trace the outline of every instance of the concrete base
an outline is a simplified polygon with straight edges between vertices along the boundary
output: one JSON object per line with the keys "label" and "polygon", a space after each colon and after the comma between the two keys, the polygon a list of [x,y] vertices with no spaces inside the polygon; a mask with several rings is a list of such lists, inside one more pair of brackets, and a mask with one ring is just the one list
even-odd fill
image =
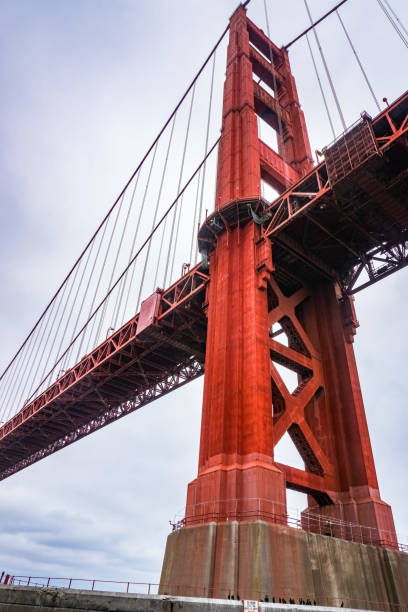
{"label": "concrete base", "polygon": [[[74,610],[92,612],[216,612],[242,612],[243,606],[242,601],[236,601],[151,595],[128,594],[79,590],[73,590],[0,585],[0,611],[8,612],[70,612]],[[352,612],[351,610],[312,606],[305,607],[260,603],[259,612],[341,612]]]}
{"label": "concrete base", "polygon": [[328,606],[342,606],[363,609],[390,610],[403,610],[408,603],[408,555],[391,549],[365,545],[260,521],[250,522],[231,522],[188,527],[173,532],[168,536],[160,583],[159,593],[164,594],[204,597],[269,600],[283,598],[288,604],[292,598],[297,604],[301,600]]}

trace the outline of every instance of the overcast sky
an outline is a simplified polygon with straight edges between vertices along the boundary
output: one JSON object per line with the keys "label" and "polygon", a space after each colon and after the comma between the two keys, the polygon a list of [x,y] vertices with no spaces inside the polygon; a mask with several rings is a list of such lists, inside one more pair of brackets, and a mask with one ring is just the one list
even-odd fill
{"label": "overcast sky", "polygon": [[[0,17],[2,25],[0,75],[2,90],[0,101],[0,180],[2,223],[0,270],[1,289],[0,316],[2,339],[0,363],[5,366],[136,165],[224,28],[237,3],[231,0],[59,0],[1,0]],[[170,518],[183,513],[187,483],[196,476],[201,406],[202,380],[197,381],[0,483],[0,566],[13,574],[82,577],[158,582]],[[356,307],[360,324],[355,347],[382,497],[392,505],[400,540],[408,544],[406,393],[407,269],[356,296]],[[384,95],[391,101],[405,91],[408,52],[383,17],[375,0],[350,0],[341,11],[380,101]],[[334,15],[318,29],[348,125],[357,120],[362,109],[376,115],[375,104],[362,80]],[[331,141],[331,134],[304,39],[292,48],[290,56],[314,151]],[[308,25],[303,0],[268,1],[272,37],[279,46],[286,43]],[[252,0],[247,14],[265,30],[262,0]],[[333,4],[326,0],[309,0],[313,16],[318,17]],[[408,25],[407,0],[390,0],[401,20]],[[277,459],[298,465],[290,447],[281,445]],[[289,507],[303,507],[303,496],[290,494]],[[341,125],[328,93],[337,132]]]}

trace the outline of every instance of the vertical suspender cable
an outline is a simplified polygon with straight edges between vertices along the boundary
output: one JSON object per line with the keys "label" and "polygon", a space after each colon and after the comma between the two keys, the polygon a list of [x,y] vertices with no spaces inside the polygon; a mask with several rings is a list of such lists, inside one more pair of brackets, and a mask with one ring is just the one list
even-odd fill
{"label": "vertical suspender cable", "polygon": [[[278,123],[278,130],[279,134],[278,143],[280,140],[280,145],[281,149],[280,153],[282,158],[284,162],[285,190],[288,188],[290,183],[288,171],[288,167],[286,161],[286,149],[284,141],[283,126],[282,118],[280,112],[277,113]],[[273,56],[273,50],[269,45],[269,51],[270,61],[272,68],[272,75],[274,92],[274,96],[277,102],[280,106],[278,94],[278,89],[276,77],[275,72],[275,64]],[[270,30],[268,13],[267,9],[266,0],[264,0],[264,9],[267,28],[267,32],[269,40],[271,40],[271,35]]]}
{"label": "vertical suspender cable", "polygon": [[[334,87],[328,67],[326,61],[315,27],[313,31],[320,54],[325,70],[336,105],[340,118],[344,131],[346,131],[347,127],[344,118],[339,102],[336,91]],[[309,8],[307,0],[303,0],[310,20],[311,25],[313,25],[313,20]]]}
{"label": "vertical suspender cable", "polygon": [[[121,211],[124,199],[124,193],[123,195],[116,215],[114,224],[109,241],[106,251],[103,265],[101,271],[100,280],[104,271],[106,262],[111,248],[113,237],[115,233],[117,225]],[[94,343],[97,344],[100,335],[106,312],[108,301],[106,301],[103,306],[96,333]],[[118,252],[116,252],[116,257],[113,268],[111,273],[109,282],[108,287],[108,292],[111,286],[118,256]],[[156,144],[155,151],[156,151],[157,146]]]}
{"label": "vertical suspender cable", "polygon": [[381,111],[381,109],[372,87],[370,82],[364,69],[351,39],[342,19],[338,10],[336,13],[342,27],[346,37],[349,43],[353,53],[360,68],[364,78],[379,112]]}
{"label": "vertical suspender cable", "polygon": [[[158,195],[151,228],[151,234],[155,226],[160,202],[161,198],[164,181],[166,174],[168,161],[173,137],[174,127],[175,122],[173,121],[168,144],[166,154]],[[143,289],[146,271],[150,253],[151,246],[153,237],[149,242],[144,264],[142,275],[140,283],[136,307],[136,313],[138,310],[139,306]],[[192,99],[194,98],[195,86],[194,84]],[[179,185],[178,192],[180,188]]]}
{"label": "vertical suspender cable", "polygon": [[[186,131],[180,170],[178,183],[176,195],[179,196],[184,166],[190,126],[192,109],[194,100],[195,89],[194,87],[192,94]],[[167,279],[169,268],[171,256],[171,252],[173,245],[173,238],[176,218],[180,200],[177,197],[177,202],[175,207],[173,211],[172,219],[166,264],[163,285],[165,288]],[[171,268],[169,276],[169,281],[171,280],[172,268]],[[174,249],[176,248],[176,244],[174,244]],[[215,52],[214,54],[214,61],[215,59]]]}
{"label": "vertical suspender cable", "polygon": [[[136,228],[130,256],[132,259],[133,247],[136,241],[143,211],[150,182],[151,176],[152,171],[155,159],[157,150],[157,142],[156,144],[151,163],[143,197],[142,204],[140,210]],[[135,266],[133,265],[129,284],[123,312],[126,312],[128,302],[135,272]]]}
{"label": "vertical suspender cable", "polygon": [[306,34],[306,38],[309,50],[313,64],[315,72],[318,82],[320,90],[323,100],[330,126],[332,131],[333,139],[336,137],[333,123],[329,109],[327,101],[323,88],[318,70],[310,42],[308,34]]}
{"label": "vertical suspender cable", "polygon": [[[94,272],[98,261],[99,260],[99,256],[106,232],[108,224],[105,224],[101,238],[95,258],[93,264],[88,284],[86,293],[88,293],[89,287],[90,282],[93,277]],[[78,362],[79,358],[82,348],[86,333],[84,333],[81,338],[81,339],[76,356],[76,362]],[[96,297],[96,292],[95,290],[93,297],[91,305],[89,310],[88,319],[93,309],[94,304]],[[45,372],[44,370],[42,377],[44,377]]]}
{"label": "vertical suspender cable", "polygon": [[[75,343],[87,327],[91,319],[94,318],[99,311],[123,278],[134,264],[140,254],[144,249],[151,239],[153,234],[157,231],[164,221],[164,220],[174,208],[178,199],[177,197],[171,204],[156,225],[152,232],[145,240],[139,248],[127,266],[119,276],[106,295],[100,302],[88,320],[84,324],[71,343],[57,360],[50,371],[46,376],[46,379],[42,380],[29,399],[31,400],[49,377],[71,348],[72,343]],[[219,137],[185,184],[179,195],[181,196],[188,188],[197,175],[200,169],[205,163],[219,143],[220,138]]]}
{"label": "vertical suspender cable", "polygon": [[398,23],[407,37],[408,39],[408,31],[395,12],[389,3],[388,0],[384,0],[384,2],[390,11],[394,18]]}
{"label": "vertical suspender cable", "polygon": [[[173,275],[173,271],[176,251],[177,249],[178,236],[179,232],[181,214],[183,206],[183,197],[182,195],[179,205],[176,206],[175,211],[176,215],[178,212],[178,217],[174,242],[172,260],[169,278],[170,282]],[[180,174],[178,192],[180,191],[181,184],[185,158],[191,121],[192,112],[195,92],[195,88],[194,87],[192,94],[191,102],[190,105],[188,121],[186,137],[183,154],[183,159],[182,168]]]}
{"label": "vertical suspender cable", "polygon": [[98,234],[109,218],[111,213],[118,204],[121,198],[143,165],[145,161],[161,137],[167,126],[173,118],[210,60],[213,54],[224,38],[229,29],[229,24],[228,24],[193,79],[167,120],[160,130],[152,144],[133,173],[117,198],[103,219],[87,244],[52,298],[24,341],[0,375],[0,384],[5,376],[21,353],[23,352],[30,338],[40,324],[41,320],[63,289],[82,257]]}
{"label": "vertical suspender cable", "polygon": [[[210,124],[211,119],[212,103],[213,95],[214,75],[215,67],[216,53],[214,52],[212,71],[209,104],[207,123],[206,133],[205,150],[205,159],[207,156]],[[205,160],[202,173],[202,178],[201,191],[199,211],[197,222],[199,223],[201,222],[202,208],[204,191],[206,170],[206,162]],[[198,257],[198,245],[197,247],[197,259]]]}
{"label": "vertical suspender cable", "polygon": [[377,0],[377,2],[390,22],[395,31],[407,48],[408,48],[408,41],[400,30],[397,25],[388,11],[385,7],[381,0]]}
{"label": "vertical suspender cable", "polygon": [[201,169],[200,170],[198,174],[197,183],[196,197],[194,213],[192,229],[191,240],[190,247],[189,260],[190,266],[192,263],[193,251],[194,241],[196,234],[196,220],[198,211],[198,207],[200,187]]}

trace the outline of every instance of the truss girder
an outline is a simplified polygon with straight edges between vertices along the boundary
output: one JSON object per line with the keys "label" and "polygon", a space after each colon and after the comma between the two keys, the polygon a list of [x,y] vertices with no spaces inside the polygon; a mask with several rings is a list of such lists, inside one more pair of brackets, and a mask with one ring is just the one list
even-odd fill
{"label": "truss girder", "polygon": [[[374,119],[364,116],[361,121],[324,150],[327,159],[294,184],[270,205],[264,225],[264,235],[269,237],[276,246],[274,257],[276,263],[310,282],[330,277],[341,284],[345,293],[354,293],[408,265],[408,204],[406,195],[408,190],[408,91]],[[361,133],[368,134],[366,150],[353,152]]]}
{"label": "truss girder", "polygon": [[142,329],[139,325],[140,313],[114,333],[109,338],[62,376],[0,428],[0,479],[3,479],[81,438],[196,378],[203,373],[205,352],[206,320],[203,305],[208,277],[199,264],[165,291],[157,292],[158,311],[153,323]]}

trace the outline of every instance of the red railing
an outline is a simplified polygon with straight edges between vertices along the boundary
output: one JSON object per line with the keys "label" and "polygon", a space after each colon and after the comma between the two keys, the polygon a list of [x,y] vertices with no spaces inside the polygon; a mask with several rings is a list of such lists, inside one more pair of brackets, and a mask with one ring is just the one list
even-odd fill
{"label": "red railing", "polygon": [[53,588],[107,591],[130,593],[147,594],[157,594],[159,585],[156,583],[92,579],[53,577],[12,575],[8,579],[8,585],[27,586],[46,588]]}
{"label": "red railing", "polygon": [[310,511],[298,511],[296,515],[286,513],[286,507],[282,506],[282,512],[278,511],[280,504],[267,499],[256,498],[242,500],[238,499],[223,500],[216,502],[204,502],[190,506],[190,515],[182,518],[175,517],[174,522],[170,521],[173,531],[189,526],[214,522],[226,522],[234,520],[264,520],[276,524],[290,527],[318,534],[337,538],[368,545],[387,547],[408,554],[408,545],[396,541],[394,533],[381,529],[381,538],[378,528],[351,522]]}

